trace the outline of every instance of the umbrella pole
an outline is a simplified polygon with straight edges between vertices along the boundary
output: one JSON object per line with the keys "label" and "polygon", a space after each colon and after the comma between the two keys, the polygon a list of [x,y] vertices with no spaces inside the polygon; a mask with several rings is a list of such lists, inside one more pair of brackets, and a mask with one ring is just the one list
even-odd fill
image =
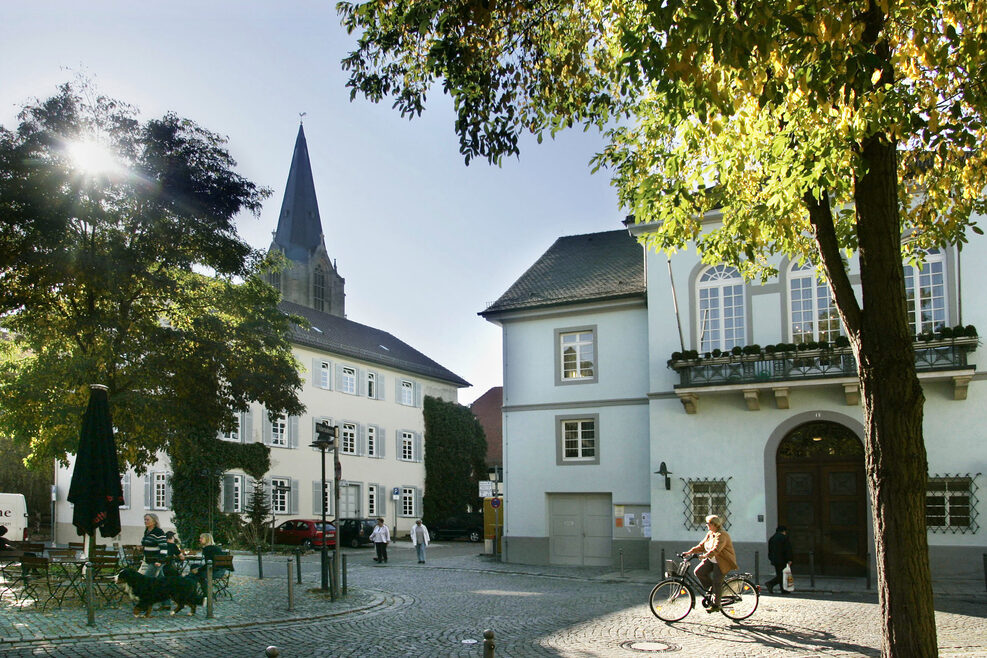
{"label": "umbrella pole", "polygon": [[91,557],[95,552],[95,533],[87,535],[88,541],[86,544],[87,550],[84,558],[86,561],[85,567],[86,573],[87,607],[87,625],[91,627],[95,625],[94,594],[94,579],[92,559]]}

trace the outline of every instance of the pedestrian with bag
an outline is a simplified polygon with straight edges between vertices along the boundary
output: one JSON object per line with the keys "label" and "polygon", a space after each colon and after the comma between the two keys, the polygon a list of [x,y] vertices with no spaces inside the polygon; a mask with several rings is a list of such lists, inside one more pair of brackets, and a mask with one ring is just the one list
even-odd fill
{"label": "pedestrian with bag", "polygon": [[773,594],[773,586],[779,585],[779,595],[786,595],[790,592],[785,590],[788,585],[785,578],[785,571],[790,569],[793,559],[793,550],[790,540],[787,535],[787,527],[779,524],[774,535],[768,541],[768,558],[775,570],[775,577],[765,583],[765,587]]}
{"label": "pedestrian with bag", "polygon": [[377,518],[377,525],[371,533],[370,539],[374,544],[376,552],[375,562],[382,563],[387,563],[387,546],[390,541],[390,537],[389,530],[385,524],[383,518]]}
{"label": "pedestrian with bag", "polygon": [[427,528],[419,518],[412,528],[410,534],[412,543],[416,548],[418,560],[419,564],[425,564],[426,548],[430,540],[429,534]]}

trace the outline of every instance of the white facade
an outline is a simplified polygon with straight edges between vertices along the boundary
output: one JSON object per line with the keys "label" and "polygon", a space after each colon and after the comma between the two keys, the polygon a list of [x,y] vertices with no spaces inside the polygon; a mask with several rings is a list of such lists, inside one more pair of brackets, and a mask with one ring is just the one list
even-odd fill
{"label": "white facade", "polygon": [[[315,421],[326,419],[352,433],[352,440],[341,436],[340,517],[383,516],[391,527],[405,533],[422,514],[421,503],[425,480],[422,401],[425,394],[455,403],[458,389],[453,384],[342,356],[296,347],[294,357],[308,368],[299,398],[306,407],[306,415],[287,419],[282,432],[275,430],[260,405],[241,415],[241,431],[225,439],[246,442],[262,442],[271,446],[271,467],[263,480],[272,502],[282,503],[275,515],[279,523],[290,518],[320,518],[319,493],[321,486],[321,452],[313,447]],[[130,470],[123,477],[126,506],[121,508],[122,544],[138,543],[143,532],[143,515],[148,512],[157,513],[164,529],[173,529],[169,481],[171,473],[166,456],[140,476]],[[216,495],[222,512],[241,512],[246,504],[254,482],[241,471],[233,470],[225,474]],[[58,542],[76,541],[71,505],[66,501],[72,471],[71,466],[57,469],[56,533]],[[330,520],[337,515],[332,505],[333,462],[329,452],[326,458]],[[312,364],[329,363],[331,375],[328,384],[313,374]],[[352,393],[343,379],[345,369],[359,375]],[[283,481],[291,490],[271,493],[272,478]],[[373,398],[368,392],[367,379],[372,372],[375,380]],[[398,393],[410,388],[411,398],[404,398]],[[393,489],[398,488],[398,501],[392,500]]]}
{"label": "white facade", "polygon": [[[739,357],[706,360],[720,366],[703,372],[738,373],[718,380],[688,381],[667,363],[674,352],[802,342],[835,337],[824,332],[839,328],[827,318],[827,292],[786,259],[778,258],[779,276],[763,284],[731,280],[727,268],[708,268],[688,249],[670,257],[648,252],[643,270],[647,283],[646,300],[578,302],[572,298],[526,306],[515,290],[566,289],[563,277],[535,266],[483,315],[504,328],[504,460],[507,497],[504,557],[506,561],[569,564],[624,564],[661,570],[661,557],[692,546],[702,536],[701,517],[711,511],[726,515],[742,569],[753,571],[756,550],[762,574],[768,569],[765,544],[779,522],[788,525],[805,570],[810,549],[816,573],[862,575],[873,554],[873,533],[861,458],[863,421],[855,374],[817,368],[837,361],[825,355],[779,362],[753,356],[747,377]],[[980,513],[987,459],[980,405],[987,401],[979,344],[967,340],[966,359],[918,366],[925,397],[924,431],[929,465],[930,556],[934,575],[978,576],[987,540]],[[987,293],[984,289],[986,244],[973,235],[961,254],[954,247],[929,256],[927,265],[917,272],[916,333],[930,325],[987,327]],[[570,385],[557,380],[557,331],[572,327],[594,327],[596,376]],[[577,465],[558,459],[558,429],[566,417],[581,417],[597,420],[598,460]],[[566,551],[557,546],[592,534],[603,502],[608,502],[608,553],[583,545]],[[802,435],[809,428],[822,434],[811,439],[850,448],[821,458]],[[561,240],[538,263],[565,262]]]}

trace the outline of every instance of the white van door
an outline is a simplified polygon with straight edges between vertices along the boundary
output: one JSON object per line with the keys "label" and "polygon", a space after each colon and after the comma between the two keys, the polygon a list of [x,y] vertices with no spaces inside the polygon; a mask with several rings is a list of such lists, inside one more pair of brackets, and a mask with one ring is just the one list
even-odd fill
{"label": "white van door", "polygon": [[28,517],[26,501],[24,494],[0,493],[0,524],[7,528],[6,538],[11,541],[26,541],[28,537]]}

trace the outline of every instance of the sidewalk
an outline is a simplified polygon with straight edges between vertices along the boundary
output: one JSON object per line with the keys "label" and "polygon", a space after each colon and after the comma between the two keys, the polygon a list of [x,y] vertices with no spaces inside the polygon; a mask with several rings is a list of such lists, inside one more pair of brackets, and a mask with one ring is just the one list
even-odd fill
{"label": "sidewalk", "polygon": [[[356,612],[371,611],[392,605],[396,598],[388,592],[364,588],[350,588],[347,596],[333,603],[318,591],[318,575],[309,573],[303,576],[303,584],[294,584],[294,610],[288,611],[288,586],[284,567],[271,564],[265,568],[265,580],[235,574],[230,578],[235,600],[222,599],[215,603],[214,619],[207,619],[205,608],[200,608],[194,617],[185,616],[184,611],[177,616],[155,610],[150,619],[133,617],[131,603],[125,602],[117,608],[97,609],[94,627],[87,626],[87,610],[76,605],[44,612],[31,608],[23,611],[6,600],[0,603],[0,648],[9,643],[32,643],[41,648],[59,642],[80,638],[108,637],[121,638],[153,632],[190,632],[211,629],[245,628],[258,623],[294,622],[324,619]],[[658,573],[642,570],[612,571],[600,568],[520,565],[502,563],[490,556],[474,554],[447,558],[429,563],[429,569],[498,573],[542,578],[638,584],[649,587],[659,580]],[[796,595],[841,594],[854,597],[870,595],[876,597],[876,588],[866,589],[864,579],[816,578],[814,588],[807,576],[799,580]],[[934,582],[934,591],[937,597],[960,597],[987,604],[987,594],[983,582],[963,581]],[[250,554],[236,557],[237,562],[254,559]],[[768,574],[761,574],[762,582]]]}

